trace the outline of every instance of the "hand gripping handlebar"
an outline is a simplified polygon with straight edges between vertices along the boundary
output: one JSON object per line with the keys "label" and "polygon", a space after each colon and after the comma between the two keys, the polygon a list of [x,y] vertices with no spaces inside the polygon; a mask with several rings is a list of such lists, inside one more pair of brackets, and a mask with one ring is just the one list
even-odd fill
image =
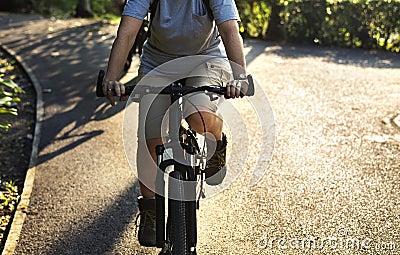
{"label": "hand gripping handlebar", "polygon": [[[130,84],[134,82],[132,82],[125,84],[125,95],[130,95],[135,88],[135,94],[140,94],[139,97],[140,97],[146,94],[170,94],[174,92],[179,94],[184,95],[195,92],[205,91],[215,93],[223,96],[226,92],[226,87],[218,86],[217,85],[213,86],[188,87],[184,86],[176,87],[176,83],[173,83],[160,91],[159,87],[150,86],[146,85],[140,85],[136,88],[136,84]],[[103,81],[105,74],[105,70],[100,70],[98,76],[96,88],[96,97],[105,97],[102,86]],[[248,88],[244,96],[253,96],[255,91],[254,88],[254,82],[252,76],[248,74],[247,78],[248,84]],[[113,95],[115,95],[115,91],[113,89]]]}

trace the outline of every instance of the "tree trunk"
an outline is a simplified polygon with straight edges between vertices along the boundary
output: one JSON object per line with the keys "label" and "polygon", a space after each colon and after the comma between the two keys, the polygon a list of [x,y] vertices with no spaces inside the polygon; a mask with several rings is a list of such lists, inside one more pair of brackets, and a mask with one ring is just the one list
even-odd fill
{"label": "tree trunk", "polygon": [[281,22],[281,18],[279,15],[283,8],[279,3],[280,2],[276,0],[272,0],[271,3],[271,15],[269,21],[268,27],[264,34],[263,33],[263,38],[264,40],[275,41],[281,41],[285,40]]}
{"label": "tree trunk", "polygon": [[79,0],[76,10],[76,17],[89,18],[94,17],[94,15],[91,9],[91,7],[90,0]]}

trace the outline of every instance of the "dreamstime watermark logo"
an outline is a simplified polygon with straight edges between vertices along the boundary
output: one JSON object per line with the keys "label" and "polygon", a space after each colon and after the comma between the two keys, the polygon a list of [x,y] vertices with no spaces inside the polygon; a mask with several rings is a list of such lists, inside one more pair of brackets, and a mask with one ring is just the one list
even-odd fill
{"label": "dreamstime watermark logo", "polygon": [[274,249],[283,250],[296,250],[309,251],[313,250],[350,251],[392,251],[399,250],[397,244],[391,241],[387,242],[375,240],[368,237],[349,237],[347,229],[341,228],[337,230],[337,235],[333,235],[328,237],[319,237],[311,236],[299,238],[295,237],[273,237],[266,235],[259,239],[256,247],[267,252]]}

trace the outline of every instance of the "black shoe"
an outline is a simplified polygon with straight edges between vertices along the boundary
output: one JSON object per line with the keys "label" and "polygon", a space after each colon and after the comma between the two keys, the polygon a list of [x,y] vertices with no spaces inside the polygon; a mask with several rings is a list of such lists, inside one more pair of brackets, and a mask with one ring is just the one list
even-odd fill
{"label": "black shoe", "polygon": [[213,155],[207,162],[205,171],[206,183],[209,185],[217,185],[221,184],[224,179],[226,175],[226,166],[225,168],[226,161],[226,157],[227,139],[225,134],[222,134],[222,140],[217,141],[217,144],[216,149]]}
{"label": "black shoe", "polygon": [[139,211],[136,221],[139,219],[138,241],[141,246],[152,247],[156,247],[156,213],[155,211],[156,207],[155,198],[143,198],[141,195],[138,199]]}

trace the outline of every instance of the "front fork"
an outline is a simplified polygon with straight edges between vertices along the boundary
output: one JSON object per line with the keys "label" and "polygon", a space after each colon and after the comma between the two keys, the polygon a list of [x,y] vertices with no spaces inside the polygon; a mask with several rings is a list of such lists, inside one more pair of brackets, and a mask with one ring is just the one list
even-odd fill
{"label": "front fork", "polygon": [[[186,226],[188,251],[195,250],[197,243],[197,229],[196,210],[197,206],[196,199],[196,186],[197,176],[195,171],[196,163],[195,153],[197,148],[191,144],[181,144],[185,155],[184,156],[186,164],[182,164],[173,160],[174,168],[182,171],[182,175],[185,181],[184,183],[184,187],[186,214]],[[165,197],[166,191],[166,185],[165,180],[166,168],[164,163],[164,154],[166,150],[166,145],[156,145],[157,164],[158,168],[156,176],[156,183],[155,187],[156,191],[156,248],[162,248],[164,253],[169,249],[166,216],[165,205],[166,201]]]}
{"label": "front fork", "polygon": [[164,145],[156,145],[157,164],[156,183],[155,187],[156,195],[155,193],[156,203],[156,244],[157,248],[164,248],[166,241],[165,214],[165,198],[161,195],[165,194],[165,189],[164,170],[160,170],[160,165],[163,160],[163,155],[165,151]]}

